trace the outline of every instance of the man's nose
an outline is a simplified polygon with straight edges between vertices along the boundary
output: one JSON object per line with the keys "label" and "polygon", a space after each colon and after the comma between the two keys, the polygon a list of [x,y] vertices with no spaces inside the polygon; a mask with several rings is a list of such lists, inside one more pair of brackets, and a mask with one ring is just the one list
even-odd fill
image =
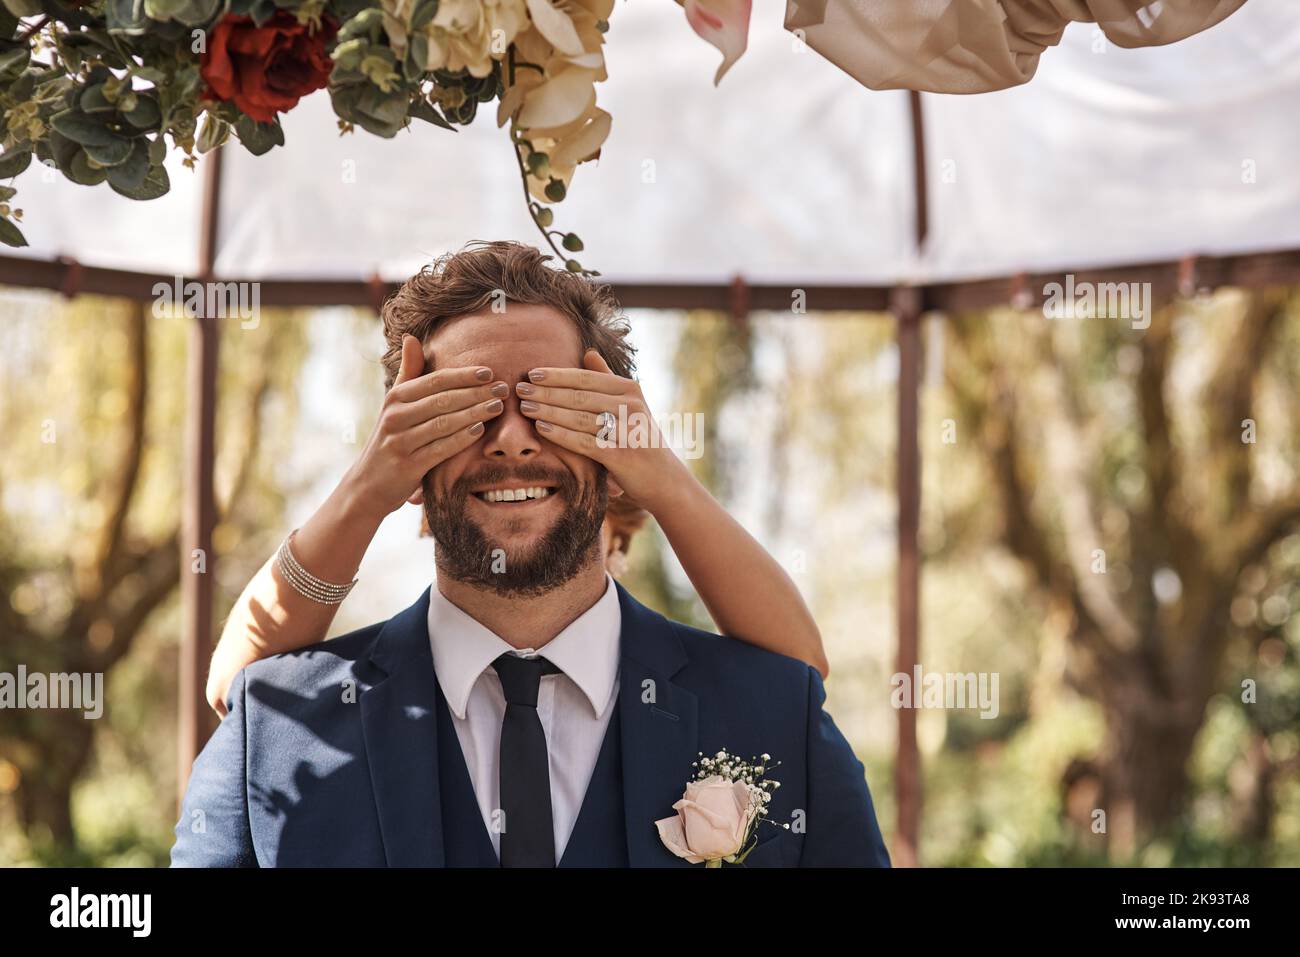
{"label": "man's nose", "polygon": [[533,421],[519,411],[519,398],[512,394],[503,400],[504,408],[501,414],[485,423],[486,427],[483,443],[483,456],[496,461],[515,461],[529,459],[541,452],[541,444]]}

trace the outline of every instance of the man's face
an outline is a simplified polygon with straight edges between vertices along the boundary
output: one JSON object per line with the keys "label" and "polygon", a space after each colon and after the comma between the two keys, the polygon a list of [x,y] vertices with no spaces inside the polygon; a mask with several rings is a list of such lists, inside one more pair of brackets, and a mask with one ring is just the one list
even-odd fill
{"label": "man's face", "polygon": [[[531,420],[521,414],[513,386],[536,367],[580,367],[582,346],[573,322],[551,307],[510,303],[505,314],[481,313],[458,318],[441,327],[426,344],[437,368],[485,366],[512,387],[501,414],[485,423],[485,433],[472,445],[433,469],[423,480],[425,514],[435,538],[438,570],[449,578],[511,594],[539,594],[568,581],[590,562],[600,561],[600,530],[608,499],[605,469],[586,457],[572,453],[542,439]],[[522,498],[521,489],[543,489],[541,498]],[[517,494],[514,501],[501,501],[506,490]]]}

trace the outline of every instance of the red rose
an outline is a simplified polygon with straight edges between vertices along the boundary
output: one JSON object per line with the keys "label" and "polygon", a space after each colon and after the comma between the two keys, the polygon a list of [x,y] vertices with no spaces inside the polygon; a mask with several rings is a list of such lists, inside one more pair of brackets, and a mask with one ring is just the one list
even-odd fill
{"label": "red rose", "polygon": [[337,35],[337,25],[327,17],[322,17],[321,26],[313,31],[289,12],[278,11],[264,24],[258,27],[248,15],[227,15],[210,31],[208,47],[201,56],[200,73],[212,98],[233,102],[248,116],[260,122],[274,122],[277,113],[291,110],[302,96],[326,86],[333,65],[326,51]]}

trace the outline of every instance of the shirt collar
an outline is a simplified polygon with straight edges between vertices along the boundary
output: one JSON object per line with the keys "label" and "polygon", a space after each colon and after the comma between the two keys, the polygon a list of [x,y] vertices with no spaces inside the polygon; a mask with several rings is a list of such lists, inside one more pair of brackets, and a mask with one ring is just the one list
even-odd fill
{"label": "shirt collar", "polygon": [[[621,607],[613,580],[607,573],[605,591],[600,599],[537,652],[561,669],[582,691],[597,717],[602,716],[614,698],[619,662],[619,645],[621,630]],[[460,719],[464,719],[470,693],[479,678],[501,654],[518,651],[441,594],[435,582],[430,589],[428,622],[435,672],[450,710]]]}

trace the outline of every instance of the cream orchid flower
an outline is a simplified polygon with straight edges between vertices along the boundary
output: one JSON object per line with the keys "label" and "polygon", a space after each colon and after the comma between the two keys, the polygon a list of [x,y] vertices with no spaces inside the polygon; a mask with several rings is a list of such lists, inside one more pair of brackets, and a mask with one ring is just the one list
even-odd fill
{"label": "cream orchid flower", "polygon": [[[491,74],[494,61],[502,60],[511,44],[528,23],[528,10],[524,0],[440,0],[437,11],[431,21],[419,30],[428,40],[424,69],[467,70],[473,76],[481,78]],[[404,57],[409,44],[410,24],[417,0],[381,0],[384,13],[384,25],[391,46],[398,57]]]}
{"label": "cream orchid flower", "polygon": [[521,145],[521,151],[546,154],[547,162],[529,168],[528,191],[541,202],[555,201],[546,191],[553,179],[567,187],[578,164],[597,157],[611,126],[611,116],[596,105],[595,84],[607,78],[603,54],[604,30],[613,7],[613,0],[568,0],[562,7],[548,0],[526,0],[532,28],[516,37],[513,69],[506,70],[506,87],[498,108],[498,125],[511,122],[513,134],[531,143],[531,148]]}

